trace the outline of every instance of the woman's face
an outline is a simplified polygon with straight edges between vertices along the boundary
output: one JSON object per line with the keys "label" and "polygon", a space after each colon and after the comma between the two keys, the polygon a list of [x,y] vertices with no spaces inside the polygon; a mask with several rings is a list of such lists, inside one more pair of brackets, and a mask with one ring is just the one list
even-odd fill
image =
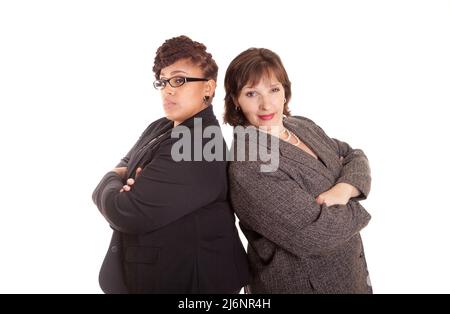
{"label": "woman's face", "polygon": [[285,100],[285,92],[282,85],[272,73],[269,77],[264,77],[254,86],[245,85],[239,95],[237,101],[244,115],[250,124],[256,127],[264,127],[270,129],[272,127],[282,127],[283,112]]}
{"label": "woman's face", "polygon": [[[207,96],[211,97],[214,93],[215,87],[215,83],[212,79],[208,81],[187,82],[178,87],[173,87],[167,83],[161,93],[165,114],[167,119],[174,121],[174,127],[206,108],[208,105],[204,103],[203,98]],[[160,75],[160,79],[169,79],[175,77],[182,77],[203,78],[204,76],[203,71],[197,66],[187,59],[182,59],[162,69]]]}

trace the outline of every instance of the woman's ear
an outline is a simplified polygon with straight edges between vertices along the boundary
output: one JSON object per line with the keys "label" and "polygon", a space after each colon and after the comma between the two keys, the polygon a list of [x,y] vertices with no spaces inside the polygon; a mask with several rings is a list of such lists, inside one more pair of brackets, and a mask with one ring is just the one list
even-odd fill
{"label": "woman's ear", "polygon": [[211,97],[213,95],[214,95],[216,87],[216,82],[213,80],[208,80],[205,85],[205,91],[207,95]]}

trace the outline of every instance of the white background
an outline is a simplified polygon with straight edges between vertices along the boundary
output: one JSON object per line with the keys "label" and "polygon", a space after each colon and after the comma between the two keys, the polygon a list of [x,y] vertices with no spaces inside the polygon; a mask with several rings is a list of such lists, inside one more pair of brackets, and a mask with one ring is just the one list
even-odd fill
{"label": "white background", "polygon": [[[155,51],[166,39],[183,34],[206,44],[220,68],[214,109],[220,120],[223,112],[223,76],[228,63],[240,52],[250,47],[266,47],[278,53],[284,61],[293,85],[292,113],[312,118],[330,135],[365,151],[371,163],[373,182],[372,194],[363,204],[372,214],[372,221],[362,234],[375,293],[450,293],[450,271],[449,144],[450,70],[450,1],[427,0],[321,1],[175,1],[0,1],[0,106],[1,168],[0,193],[0,293],[101,293],[97,281],[98,272],[109,242],[110,228],[91,201],[91,193],[103,175],[119,161],[150,122],[163,116],[159,95],[152,87],[152,68]],[[223,126],[227,140],[231,135],[231,128]]]}

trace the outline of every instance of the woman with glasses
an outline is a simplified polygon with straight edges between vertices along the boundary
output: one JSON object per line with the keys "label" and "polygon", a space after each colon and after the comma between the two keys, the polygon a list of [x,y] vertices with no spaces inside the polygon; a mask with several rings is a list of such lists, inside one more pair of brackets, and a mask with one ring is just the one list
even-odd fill
{"label": "woman with glasses", "polygon": [[[232,61],[227,70],[225,78],[225,121],[240,130],[245,131],[251,136],[237,136],[233,148],[264,152],[266,155],[248,154],[256,157],[240,161],[232,161],[229,168],[230,192],[232,203],[249,244],[248,253],[252,277],[247,291],[255,293],[371,293],[372,289],[365,259],[362,241],[359,233],[369,222],[370,216],[359,202],[368,196],[371,180],[368,160],[361,150],[352,148],[346,143],[329,137],[321,128],[308,118],[291,115],[288,105],[291,97],[291,84],[279,56],[270,50],[253,48],[243,52]],[[263,169],[269,154],[279,159],[271,169]]]}
{"label": "woman with glasses", "polygon": [[[161,94],[165,117],[151,123],[130,151],[114,169],[105,175],[93,193],[93,200],[114,231],[110,246],[100,272],[100,284],[105,293],[237,293],[248,281],[249,276],[246,254],[237,232],[234,215],[228,199],[226,145],[220,132],[220,126],[213,112],[211,103],[214,96],[218,68],[211,55],[203,44],[193,41],[184,35],[168,40],[157,50],[153,70],[157,79],[153,85]],[[194,136],[198,130],[201,135],[206,127],[218,129],[215,140],[222,148],[223,155],[213,160],[196,155],[198,145],[202,152],[210,138]],[[190,147],[182,146],[184,158],[180,159],[179,138],[172,135],[183,133]]]}

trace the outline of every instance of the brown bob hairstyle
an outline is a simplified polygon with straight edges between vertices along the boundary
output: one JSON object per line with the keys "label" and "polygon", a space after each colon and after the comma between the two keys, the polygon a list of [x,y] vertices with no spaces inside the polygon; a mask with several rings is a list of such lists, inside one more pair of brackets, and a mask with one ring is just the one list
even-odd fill
{"label": "brown bob hairstyle", "polygon": [[[195,65],[199,66],[203,72],[204,78],[211,79],[217,82],[218,67],[215,61],[207,50],[206,46],[204,44],[194,41],[185,35],[181,35],[167,40],[157,49],[154,61],[153,71],[156,79],[160,79],[160,74],[162,69],[182,59],[188,59]],[[213,94],[209,102],[211,102],[214,96]]]}
{"label": "brown bob hairstyle", "polygon": [[224,122],[233,126],[249,124],[247,120],[238,106],[237,100],[241,91],[246,85],[255,86],[263,77],[269,77],[272,73],[284,87],[286,101],[284,105],[283,114],[290,117],[290,112],[288,106],[291,96],[291,84],[286,71],[279,56],[275,53],[268,49],[262,48],[250,48],[237,56],[229,65],[226,72],[224,82],[226,95],[225,96],[225,105]]}

